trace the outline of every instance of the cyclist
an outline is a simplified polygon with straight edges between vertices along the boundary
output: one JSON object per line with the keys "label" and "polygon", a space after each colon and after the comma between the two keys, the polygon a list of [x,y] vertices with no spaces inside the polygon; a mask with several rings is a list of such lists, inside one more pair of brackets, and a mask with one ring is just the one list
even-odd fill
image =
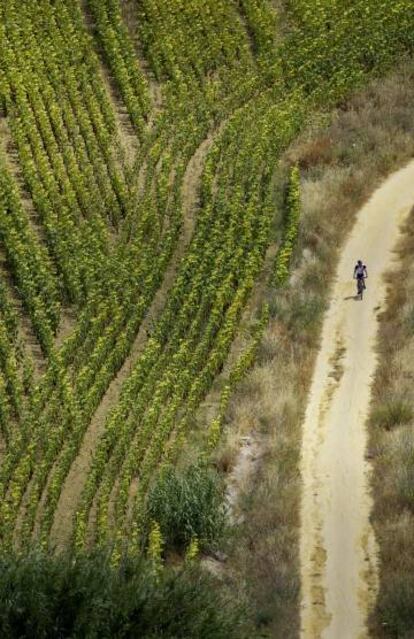
{"label": "cyclist", "polygon": [[358,280],[362,280],[364,290],[366,288],[365,279],[368,277],[367,268],[365,264],[363,264],[362,260],[358,260],[354,268],[354,273],[353,277]]}

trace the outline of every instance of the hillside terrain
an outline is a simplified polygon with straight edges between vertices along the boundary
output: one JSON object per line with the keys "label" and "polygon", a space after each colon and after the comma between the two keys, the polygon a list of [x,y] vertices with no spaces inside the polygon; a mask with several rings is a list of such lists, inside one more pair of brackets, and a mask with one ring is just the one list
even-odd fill
{"label": "hillside terrain", "polygon": [[[228,449],[237,394],[248,386],[253,361],[263,359],[269,332],[278,321],[281,361],[293,349],[295,336],[283,311],[295,305],[304,325],[302,387],[285,423],[300,426],[326,297],[314,307],[312,335],[305,332],[312,309],[306,301],[289,299],[297,285],[303,295],[300,271],[307,240],[316,249],[325,229],[306,215],[306,179],[314,164],[327,164],[332,143],[319,130],[313,149],[295,147],[320,118],[320,130],[328,129],[329,113],[346,108],[359,93],[409,59],[414,45],[414,8],[410,0],[324,0],[316,1],[222,0],[2,0],[0,6],[0,544],[4,553],[70,553],[82,558],[88,551],[109,553],[111,566],[119,566],[124,557],[148,556],[155,565],[188,562],[203,552],[220,557],[211,527],[223,524],[212,516],[207,527],[187,521],[189,534],[172,536],[180,504],[172,516],[164,507],[185,480],[213,507],[213,484],[234,467],[238,484],[236,452]],[[228,560],[227,578],[244,598],[256,632],[298,631],[297,522],[289,523],[287,554],[277,565],[288,565],[278,601],[264,602],[275,583],[276,568],[257,604],[258,584],[249,585],[249,560],[237,557],[237,538],[223,542]],[[244,431],[262,463],[245,476],[253,486],[279,444],[269,447],[250,414]],[[348,183],[352,212],[337,222],[336,245],[350,228],[353,213],[373,188],[356,193]],[[377,180],[410,156],[395,137],[393,151],[371,177]],[[292,512],[298,513],[297,441],[295,459],[285,470],[293,476]],[[336,258],[328,250],[317,258],[331,268]],[[251,559],[259,568],[262,550],[250,545]],[[242,550],[252,533],[242,525],[239,543]],[[341,161],[353,163],[355,149],[344,148]],[[245,510],[252,518],[257,506],[252,496]],[[275,391],[269,410],[279,417]],[[267,522],[269,539],[280,524]],[[209,569],[223,571],[222,560]],[[315,237],[305,239],[306,224]]]}

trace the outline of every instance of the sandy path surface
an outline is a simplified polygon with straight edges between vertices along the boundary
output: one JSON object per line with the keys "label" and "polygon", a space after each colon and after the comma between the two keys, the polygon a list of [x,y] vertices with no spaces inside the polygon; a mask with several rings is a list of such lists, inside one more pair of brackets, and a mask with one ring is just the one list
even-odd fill
{"label": "sandy path surface", "polygon": [[[301,469],[303,484],[301,512],[301,545],[300,549],[302,586],[301,637],[308,639],[360,639],[368,636],[365,626],[367,616],[376,594],[376,554],[375,541],[369,522],[371,503],[369,491],[369,465],[365,458],[367,435],[365,424],[369,409],[372,380],[376,365],[375,343],[378,327],[378,313],[384,305],[386,290],[382,275],[393,266],[395,248],[400,235],[400,228],[414,204],[414,161],[389,177],[359,212],[356,223],[344,246],[338,267],[330,305],[325,317],[320,351],[317,357],[303,429]],[[353,266],[358,258],[366,262],[368,269],[367,291],[363,301],[354,299],[355,285],[352,279]]]}

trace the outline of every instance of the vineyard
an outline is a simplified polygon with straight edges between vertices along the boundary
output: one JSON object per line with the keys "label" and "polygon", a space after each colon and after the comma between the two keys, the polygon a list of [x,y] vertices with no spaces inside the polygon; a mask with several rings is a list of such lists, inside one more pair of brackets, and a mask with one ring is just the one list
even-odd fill
{"label": "vineyard", "polygon": [[[3,548],[32,546],[85,548],[113,546],[115,556],[141,546],[146,496],[153,481],[183,450],[196,412],[225,366],[246,305],[260,276],[270,244],[278,246],[269,284],[277,297],[280,287],[286,286],[300,220],[300,169],[294,165],[286,179],[286,211],[274,210],[274,179],[281,153],[306,124],[315,109],[330,108],[414,49],[414,7],[411,0],[304,0],[286,1],[280,13],[269,0],[38,0],[0,0],[0,538]],[[206,426],[202,456],[208,455],[220,439],[226,407],[232,390],[251,364],[269,311],[260,307],[247,345],[225,380],[216,418]]]}

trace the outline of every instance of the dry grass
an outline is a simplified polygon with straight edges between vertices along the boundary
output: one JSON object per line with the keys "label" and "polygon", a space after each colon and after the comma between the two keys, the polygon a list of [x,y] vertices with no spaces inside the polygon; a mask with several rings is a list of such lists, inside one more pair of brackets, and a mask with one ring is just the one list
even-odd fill
{"label": "dry grass", "polygon": [[[299,559],[298,555],[299,509],[301,484],[298,467],[301,437],[301,423],[314,362],[318,349],[322,316],[329,297],[329,288],[338,256],[338,249],[352,225],[358,209],[386,175],[404,164],[411,157],[414,126],[412,107],[414,96],[414,63],[406,62],[398,71],[354,96],[343,110],[338,110],[328,118],[325,113],[316,117],[310,127],[284,155],[282,172],[295,160],[301,165],[303,210],[299,242],[290,286],[282,291],[268,290],[257,297],[269,300],[272,318],[263,340],[256,365],[234,394],[228,411],[225,437],[217,453],[217,465],[225,471],[232,469],[242,437],[252,432],[258,433],[262,440],[261,462],[247,491],[240,496],[240,506],[244,512],[244,521],[238,528],[227,563],[229,576],[238,588],[242,587],[248,592],[256,617],[257,625],[264,637],[297,638],[299,631]],[[393,493],[395,486],[407,499],[410,483],[410,475],[398,469],[398,477],[390,477],[388,488]],[[407,373],[404,388],[412,382],[412,358],[399,351],[395,366]],[[407,459],[411,450],[404,443],[410,432],[405,425],[389,432],[395,439],[393,452],[405,445]],[[407,302],[404,318],[405,325],[414,328],[414,305]],[[387,548],[386,540],[393,534],[388,528],[379,534],[381,548]],[[404,539],[408,544],[407,527],[400,521],[401,538],[398,543],[404,548]],[[391,401],[408,401],[405,393],[398,393]],[[406,421],[408,413],[400,406],[400,421]],[[377,504],[380,500],[380,479],[376,482]],[[413,523],[405,511],[405,522]],[[406,428],[404,436],[394,437]],[[414,343],[409,347],[414,356]]]}
{"label": "dry grass", "polygon": [[413,327],[414,265],[412,261],[414,250],[414,209],[410,221],[406,224],[405,235],[398,252],[400,260],[398,272],[390,273],[387,310],[383,313],[378,348],[380,363],[375,380],[370,425],[370,448],[372,452],[374,470],[372,483],[375,499],[373,522],[380,549],[380,590],[376,609],[371,620],[372,636],[405,639],[411,639],[414,635],[414,426],[413,412],[414,402],[414,390],[412,381],[414,376],[414,334]]}

